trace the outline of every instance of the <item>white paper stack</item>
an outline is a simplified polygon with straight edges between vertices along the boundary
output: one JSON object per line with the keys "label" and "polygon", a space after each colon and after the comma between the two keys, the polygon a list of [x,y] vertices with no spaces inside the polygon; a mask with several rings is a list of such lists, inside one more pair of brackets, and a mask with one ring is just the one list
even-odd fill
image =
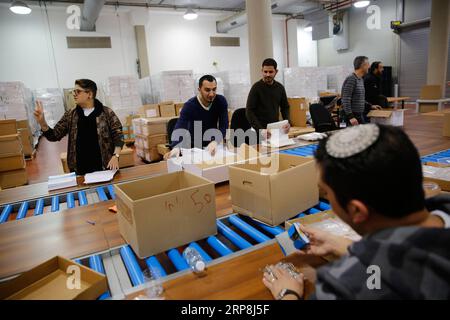
{"label": "white paper stack", "polygon": [[84,183],[86,184],[90,184],[103,182],[107,182],[112,180],[117,171],[118,170],[106,170],[104,171],[98,171],[91,173],[86,174],[85,177]]}
{"label": "white paper stack", "polygon": [[49,191],[54,190],[77,186],[77,182],[76,175],[74,172],[68,174],[53,176],[49,176],[48,181],[48,189]]}
{"label": "white paper stack", "polygon": [[266,129],[270,130],[271,135],[269,139],[263,141],[261,145],[271,147],[277,148],[295,144],[294,140],[289,138],[288,134],[284,132],[283,127],[288,124],[287,120],[277,122],[268,124]]}

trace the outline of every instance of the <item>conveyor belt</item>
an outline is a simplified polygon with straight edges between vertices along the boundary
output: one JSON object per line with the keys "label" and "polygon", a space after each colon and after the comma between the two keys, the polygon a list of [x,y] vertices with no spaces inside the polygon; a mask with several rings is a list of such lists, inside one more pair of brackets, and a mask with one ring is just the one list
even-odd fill
{"label": "conveyor belt", "polygon": [[[271,227],[245,216],[234,214],[217,219],[218,234],[180,247],[171,249],[145,259],[139,259],[128,244],[112,250],[107,254],[97,254],[79,259],[82,264],[100,272],[105,272],[107,276],[109,287],[113,286],[112,282],[120,282],[122,293],[116,294],[111,291],[102,295],[99,299],[117,299],[126,294],[143,289],[145,285],[143,272],[146,268],[151,269],[153,274],[158,276],[164,281],[190,272],[187,262],[181,254],[187,246],[195,248],[202,256],[207,264],[213,264],[237,255],[246,253],[258,246],[272,243],[275,236],[285,231],[283,226]],[[322,201],[314,207],[298,215],[312,214],[330,209],[330,205]],[[99,268],[102,266],[112,262],[114,267],[107,270]]]}
{"label": "conveyor belt", "polygon": [[439,162],[443,160],[445,158],[450,158],[450,149],[449,149],[428,155],[425,156],[421,158],[422,162],[422,163],[431,162]]}
{"label": "conveyor belt", "polygon": [[25,201],[21,203],[7,205],[0,208],[0,224],[16,219],[17,221],[34,215],[35,216],[50,213],[57,213],[63,210],[96,203],[102,201],[107,201],[115,198],[114,190],[112,185],[75,192],[70,192],[66,194],[60,195],[29,201]]}

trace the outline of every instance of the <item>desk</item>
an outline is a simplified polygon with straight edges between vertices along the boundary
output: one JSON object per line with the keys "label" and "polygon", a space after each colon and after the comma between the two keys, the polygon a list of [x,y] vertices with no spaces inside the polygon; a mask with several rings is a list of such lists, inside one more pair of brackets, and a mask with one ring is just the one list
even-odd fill
{"label": "desk", "polygon": [[[210,266],[207,271],[206,276],[202,277],[197,276],[191,272],[172,280],[167,281],[163,283],[164,291],[163,295],[165,299],[172,299],[181,300],[185,299],[200,300],[273,300],[271,293],[264,285],[262,281],[263,275],[262,270],[266,265],[278,263],[280,261],[292,262],[306,277],[305,284],[305,293],[307,298],[314,290],[314,285],[316,278],[315,268],[327,263],[322,258],[310,256],[296,256],[285,257],[277,243],[273,243],[227,261]],[[127,295],[125,299],[133,299],[138,296],[144,294],[142,290]]]}
{"label": "desk", "polygon": [[387,97],[388,104],[389,103],[394,103],[401,102],[402,104],[402,109],[404,109],[404,105],[405,101],[412,99],[409,97]]}

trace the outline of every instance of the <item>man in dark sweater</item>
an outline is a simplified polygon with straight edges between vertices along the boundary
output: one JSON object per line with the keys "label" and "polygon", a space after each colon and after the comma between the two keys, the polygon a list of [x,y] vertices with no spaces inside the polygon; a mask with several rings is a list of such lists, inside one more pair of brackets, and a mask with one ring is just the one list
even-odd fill
{"label": "man in dark sweater", "polygon": [[[263,61],[262,68],[263,78],[254,84],[249,93],[246,108],[246,115],[251,127],[260,132],[261,136],[265,139],[270,137],[270,133],[266,130],[268,123],[279,122],[279,115],[280,111],[284,120],[289,120],[289,106],[285,89],[283,85],[275,80],[275,78],[278,72],[277,67],[277,62],[273,59],[270,58]],[[289,124],[283,128],[287,134],[290,128]]]}
{"label": "man in dark sweater", "polygon": [[365,95],[366,101],[374,105],[379,105],[384,108],[388,107],[388,102],[386,97],[382,93],[382,79],[381,77],[383,73],[384,69],[382,63],[378,61],[372,63],[368,74],[364,77]]}
{"label": "man in dark sweater", "polygon": [[171,137],[171,151],[165,154],[164,159],[168,159],[175,156],[179,156],[180,152],[180,148],[190,148],[194,147],[199,148],[207,147],[211,155],[215,155],[218,144],[224,140],[228,126],[228,105],[224,96],[216,94],[217,88],[217,81],[212,75],[205,75],[199,79],[199,94],[186,102],[182,109],[178,120]]}
{"label": "man in dark sweater", "polygon": [[341,95],[343,108],[347,119],[348,124],[354,126],[360,124],[368,123],[366,116],[369,111],[373,109],[381,109],[381,107],[377,105],[373,105],[365,101],[365,90],[363,77],[368,73],[369,65],[368,58],[364,56],[359,56],[354,59],[354,73],[348,76],[344,82],[342,88],[342,93]]}

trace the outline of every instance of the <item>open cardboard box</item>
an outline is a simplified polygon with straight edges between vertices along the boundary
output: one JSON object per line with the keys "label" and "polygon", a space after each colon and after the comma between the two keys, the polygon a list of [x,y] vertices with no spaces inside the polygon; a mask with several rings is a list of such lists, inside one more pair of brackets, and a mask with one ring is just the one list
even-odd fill
{"label": "open cardboard box", "polygon": [[188,157],[180,157],[179,159],[173,158],[168,160],[167,163],[168,172],[174,172],[184,170],[191,173],[205,178],[215,183],[221,183],[229,180],[229,166],[235,164],[242,163],[250,159],[256,159],[259,155],[257,150],[243,143],[237,150],[237,153],[225,153],[225,157],[216,156],[212,161],[189,161]]}
{"label": "open cardboard box", "polygon": [[[290,227],[295,223],[299,223],[306,226],[310,226],[330,233],[335,235],[342,236],[351,240],[355,241],[359,241],[361,238],[361,236],[355,232],[352,228],[338,217],[335,213],[330,210],[318,213],[307,215],[303,217],[289,220],[285,222],[285,230],[289,230]],[[325,256],[324,258],[330,261],[335,259],[338,257],[330,256]]]}
{"label": "open cardboard box", "polygon": [[233,210],[238,213],[249,216],[266,224],[274,226],[278,225],[307,209],[311,208],[319,202],[318,177],[314,159],[283,154],[273,154],[269,156],[260,157],[257,161],[248,161],[244,163],[230,166],[229,174],[230,182],[230,189]]}
{"label": "open cardboard box", "polygon": [[376,123],[380,124],[396,126],[403,126],[404,122],[404,109],[399,109],[395,110],[389,109],[384,109],[382,110],[373,110],[368,113],[368,117],[370,117],[372,123]]}
{"label": "open cardboard box", "polygon": [[[12,280],[0,284],[0,299],[15,300],[95,300],[108,290],[106,277],[105,276],[77,263],[59,256],[57,256],[49,260],[24,273]],[[79,288],[76,288],[76,275],[80,275]]]}
{"label": "open cardboard box", "polygon": [[188,243],[206,238],[217,233],[216,220],[215,189],[212,182],[186,172],[176,172],[121,184],[114,185],[118,212],[117,216],[119,225],[119,230],[124,239],[130,244],[136,254],[142,259]]}

